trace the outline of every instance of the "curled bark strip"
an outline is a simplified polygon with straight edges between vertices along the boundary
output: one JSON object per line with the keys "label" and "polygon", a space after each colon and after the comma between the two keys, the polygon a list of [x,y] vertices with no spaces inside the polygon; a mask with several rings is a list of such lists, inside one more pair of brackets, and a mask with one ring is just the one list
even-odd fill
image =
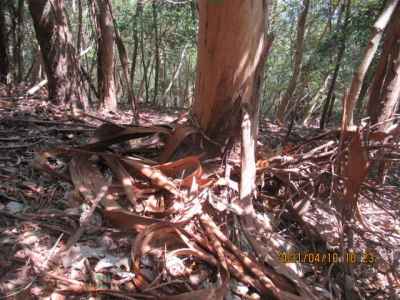
{"label": "curled bark strip", "polygon": [[138,160],[128,160],[124,159],[123,162],[127,166],[132,168],[143,176],[147,177],[151,182],[154,185],[161,188],[166,190],[179,198],[183,197],[181,193],[174,183],[169,180],[161,171],[146,164]]}
{"label": "curled bark strip", "polygon": [[[236,279],[247,285],[255,288],[262,293],[266,294],[268,291],[255,279],[247,274],[243,266],[239,261],[232,253],[225,249],[226,258],[229,271]],[[212,253],[214,253],[214,249],[206,239],[202,235],[191,232],[186,232],[186,234],[194,241],[202,247]]]}
{"label": "curled bark strip", "polygon": [[103,212],[104,216],[115,226],[123,230],[133,230],[139,232],[143,231],[147,226],[157,223],[161,222],[159,219],[151,218],[137,215],[129,212],[121,208],[119,205],[114,207],[110,206],[105,208]]}
{"label": "curled bark strip", "polygon": [[[239,260],[245,266],[258,278],[267,290],[271,291],[273,295],[279,299],[289,299],[304,300],[304,298],[295,294],[295,289],[291,288],[289,291],[289,286],[285,285],[285,289],[280,288],[277,286],[285,283],[279,282],[277,275],[275,278],[276,283],[272,280],[263,272],[263,268],[259,266],[255,259],[244,253],[227,238],[217,226],[211,218],[207,216],[202,216],[202,222],[206,222],[212,230],[216,236]],[[271,276],[275,276],[271,271],[268,275]]]}
{"label": "curled bark strip", "polygon": [[81,145],[80,149],[89,150],[94,150],[98,151],[103,150],[107,147],[113,144],[120,143],[132,139],[148,136],[155,134],[163,134],[169,136],[171,131],[165,127],[161,126],[141,127],[129,127],[125,128],[117,125],[111,124],[103,124],[95,133],[93,142],[82,146]]}
{"label": "curled bark strip", "polygon": [[178,126],[173,133],[173,134],[168,137],[167,142],[165,146],[163,151],[160,156],[160,161],[163,162],[167,162],[175,152],[176,150],[183,141],[189,136],[198,132],[196,128],[188,126]]}
{"label": "curled bark strip", "polygon": [[154,166],[156,168],[163,172],[167,176],[175,178],[182,178],[180,185],[183,187],[190,188],[194,179],[196,179],[196,183],[201,186],[208,185],[212,180],[202,178],[203,170],[198,156],[189,156],[182,159],[176,161]]}
{"label": "curled bark strip", "polygon": [[[140,275],[140,257],[146,252],[152,248],[150,243],[155,241],[159,243],[165,242],[169,239],[174,238],[180,238],[178,231],[178,226],[166,223],[161,223],[148,226],[147,228],[138,235],[133,245],[131,254],[133,267],[133,271],[137,274],[139,278],[143,276]],[[223,300],[223,295],[226,293],[227,283],[225,280],[219,288],[209,288],[181,294],[172,296],[163,295],[160,299],[173,300],[201,300],[205,299],[214,300]],[[147,281],[142,280],[140,289],[145,289],[148,285]],[[195,251],[186,252],[192,255]],[[211,261],[208,257],[206,261]],[[204,255],[200,255],[199,258]]]}
{"label": "curled bark strip", "polygon": [[137,199],[142,195],[142,191],[134,186],[134,180],[130,174],[126,170],[120,161],[114,157],[109,156],[105,155],[102,155],[105,161],[108,166],[112,171],[118,180],[120,181],[129,200],[135,209],[137,208]]}

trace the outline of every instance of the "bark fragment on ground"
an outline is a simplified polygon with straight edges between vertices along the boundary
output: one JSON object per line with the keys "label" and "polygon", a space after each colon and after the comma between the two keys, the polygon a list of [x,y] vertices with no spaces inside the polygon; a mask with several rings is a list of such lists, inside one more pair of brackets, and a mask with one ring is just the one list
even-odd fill
{"label": "bark fragment on ground", "polygon": [[[318,133],[306,128],[296,128],[287,140],[285,132],[269,123],[261,123],[261,139],[279,143],[289,140],[291,145],[261,145],[257,148],[255,217],[262,226],[256,234],[258,249],[253,253],[241,230],[232,202],[239,197],[238,188],[240,172],[237,146],[227,163],[231,172],[226,173],[219,160],[204,159],[201,155],[166,164],[155,161],[162,148],[147,142],[157,135],[156,143],[166,145],[174,132],[169,126],[140,128],[118,124],[112,130],[122,132],[121,139],[111,141],[96,128],[102,122],[89,117],[90,124],[69,119],[54,107],[28,98],[22,101],[4,100],[8,104],[1,107],[0,137],[3,144],[0,157],[1,169],[0,200],[1,254],[1,293],[5,295],[12,293],[42,297],[54,292],[66,294],[93,294],[142,299],[208,299],[222,299],[223,293],[232,299],[247,299],[252,295],[269,295],[286,299],[278,290],[288,291],[299,297],[299,289],[310,289],[319,299],[339,297],[343,292],[343,279],[340,274],[341,263],[313,262],[300,262],[289,253],[311,253],[316,261],[316,253],[340,253],[340,233],[337,221],[340,216],[334,204],[343,196],[347,178],[335,172],[335,159],[346,161],[347,152],[356,134],[349,131],[344,140],[344,147],[339,151],[339,136],[337,131]],[[400,177],[395,168],[387,185],[379,185],[374,171],[371,167],[367,179],[361,183],[354,221],[350,225],[353,232],[353,246],[360,261],[352,266],[356,291],[369,299],[382,290],[386,296],[395,293],[399,270],[396,266],[396,249],[400,244],[400,226],[397,220],[399,188],[393,184]],[[394,168],[399,157],[398,136],[390,140],[365,128],[360,131],[361,145],[368,153],[368,158],[373,165],[376,153],[383,147],[390,150],[385,158],[391,160]],[[65,249],[74,234],[80,238],[59,261],[50,260],[49,271],[32,283],[29,278],[38,274],[55,244],[58,252]],[[104,142],[88,148],[84,145],[94,134]],[[29,167],[34,159],[34,152],[47,154],[35,162],[37,169]],[[106,197],[100,197],[101,187],[111,179]],[[114,123],[117,115],[98,116]],[[136,138],[136,142],[127,143],[123,138]],[[93,212],[95,205],[102,207]],[[61,242],[55,243],[62,233]],[[311,260],[303,255],[300,259]]]}

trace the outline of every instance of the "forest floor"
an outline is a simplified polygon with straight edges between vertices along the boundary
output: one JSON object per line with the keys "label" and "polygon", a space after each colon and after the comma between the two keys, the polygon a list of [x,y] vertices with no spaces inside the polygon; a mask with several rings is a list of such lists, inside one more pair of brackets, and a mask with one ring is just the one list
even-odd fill
{"label": "forest floor", "polygon": [[[92,203],[85,203],[79,193],[84,194],[73,177],[68,177],[68,159],[48,158],[49,164],[44,164],[38,153],[59,147],[74,149],[88,143],[100,125],[110,123],[128,127],[132,117],[130,113],[95,113],[77,118],[68,117],[64,111],[39,99],[2,96],[0,103],[0,299],[86,299],[91,295],[97,299],[207,299],[202,296],[178,298],[164,296],[204,289],[210,294],[218,281],[224,281],[221,267],[215,269],[215,260],[220,258],[217,251],[197,240],[190,253],[185,255],[176,251],[190,248],[166,231],[159,232],[171,241],[165,241],[153,231],[140,231],[136,224],[129,231],[130,221],[116,222],[116,216],[99,209],[97,198],[93,196]],[[284,266],[285,271],[278,271],[293,287],[295,278],[309,286],[316,299],[343,299],[351,291],[353,299],[400,299],[400,201],[400,192],[398,160],[393,160],[386,183],[381,185],[372,167],[360,188],[356,215],[344,234],[331,199],[339,199],[346,183],[333,181],[329,173],[339,142],[335,131],[321,132],[314,128],[295,127],[288,137],[286,129],[277,126],[267,120],[261,120],[257,167],[259,195],[255,202],[257,217],[270,232],[259,232],[260,240],[278,250],[278,256],[264,262],[277,264],[267,268],[258,259],[254,266],[266,272]],[[226,199],[238,192],[237,170],[239,166],[237,153],[230,156],[227,163],[231,168],[232,176],[223,184],[220,179],[227,179],[223,163],[204,162],[197,189],[189,185],[187,189],[189,194],[195,189],[199,196],[208,189],[208,197],[199,197],[202,205],[206,202],[221,230],[246,256],[251,249],[243,236],[232,209]],[[199,226],[200,221],[192,222],[179,216],[176,210],[169,214],[172,198],[160,190],[168,188],[142,178],[132,185],[144,191],[144,197],[132,197],[142,204],[142,209],[132,209],[132,199],[119,202],[122,208],[146,219],[144,223],[155,219],[191,223],[187,226]],[[260,294],[260,283],[243,257],[223,243],[231,275],[226,299],[265,299]],[[161,113],[153,108],[142,108],[140,125],[171,124],[181,115],[181,111],[171,110]],[[237,269],[251,277],[247,280],[231,270],[235,257],[242,267]],[[113,183],[107,192],[123,195],[123,184]],[[149,283],[141,285],[134,263],[139,258],[142,275]],[[97,165],[106,178],[110,178],[110,171],[96,159],[92,162]],[[208,236],[213,245],[212,233],[204,226],[204,231],[194,230]],[[272,281],[277,287],[285,287],[279,276]],[[179,182],[181,191],[185,174],[170,182]],[[128,153],[132,145],[124,142],[121,147]],[[141,150],[143,156],[156,148]],[[398,155],[398,142],[392,156]],[[246,282],[255,284],[250,289]]]}

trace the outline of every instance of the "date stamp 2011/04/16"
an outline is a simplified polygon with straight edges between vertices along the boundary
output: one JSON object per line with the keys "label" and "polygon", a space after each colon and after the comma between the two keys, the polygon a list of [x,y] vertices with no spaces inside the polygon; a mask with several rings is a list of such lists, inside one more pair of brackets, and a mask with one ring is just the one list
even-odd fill
{"label": "date stamp 2011/04/16", "polygon": [[347,252],[343,254],[338,252],[328,252],[324,253],[316,252],[310,252],[282,251],[277,254],[281,263],[297,263],[320,264],[345,263],[348,264],[374,264],[377,258],[371,253],[367,251],[363,252]]}

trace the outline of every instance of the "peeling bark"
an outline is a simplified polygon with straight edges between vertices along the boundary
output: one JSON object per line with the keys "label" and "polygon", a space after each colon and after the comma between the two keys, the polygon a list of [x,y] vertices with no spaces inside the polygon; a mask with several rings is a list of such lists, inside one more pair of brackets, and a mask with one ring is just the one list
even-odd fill
{"label": "peeling bark", "polygon": [[390,119],[395,112],[400,98],[400,4],[398,4],[389,24],[386,32],[383,47],[383,52],[379,61],[371,87],[367,109],[368,115],[370,118],[372,124],[381,123],[380,128],[384,129],[392,124],[384,121]]}
{"label": "peeling bark", "polygon": [[354,108],[360,93],[363,82],[369,67],[375,54],[377,50],[384,31],[389,22],[394,11],[399,2],[398,0],[391,0],[388,4],[374,25],[373,32],[370,39],[362,61],[353,77],[352,83],[346,101],[343,102],[346,104],[345,110],[347,112],[343,114],[342,127],[345,131],[348,127],[353,125],[353,114]]}
{"label": "peeling bark", "polygon": [[264,4],[262,0],[247,1],[235,0],[218,3],[211,3],[211,1],[202,0],[198,2],[200,22],[199,26],[198,47],[197,80],[193,112],[202,130],[223,147],[228,140],[238,134],[240,128],[241,110],[241,103],[249,103],[251,117],[256,114],[258,106],[258,97],[253,97],[256,82],[255,72],[264,49],[264,31],[265,27]]}

